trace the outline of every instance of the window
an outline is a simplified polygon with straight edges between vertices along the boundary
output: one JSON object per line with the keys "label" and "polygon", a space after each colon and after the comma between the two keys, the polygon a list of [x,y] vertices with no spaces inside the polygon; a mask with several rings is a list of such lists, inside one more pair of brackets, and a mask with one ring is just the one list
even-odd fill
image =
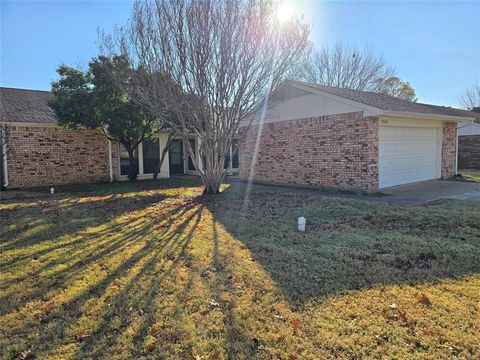
{"label": "window", "polygon": [[143,174],[152,174],[158,171],[160,161],[160,157],[159,138],[150,138],[152,139],[147,139],[142,142],[143,167]]}
{"label": "window", "polygon": [[[128,175],[129,173],[129,156],[128,152],[125,147],[121,144],[120,145],[120,171],[121,175]],[[134,158],[136,170],[136,171],[138,175],[139,170],[138,153],[138,149],[135,149],[134,154]]]}

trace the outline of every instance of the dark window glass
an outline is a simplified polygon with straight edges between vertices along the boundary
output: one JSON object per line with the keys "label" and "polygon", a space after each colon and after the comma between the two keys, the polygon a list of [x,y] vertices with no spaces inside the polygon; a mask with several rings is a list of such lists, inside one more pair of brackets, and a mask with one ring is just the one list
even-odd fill
{"label": "dark window glass", "polygon": [[[120,171],[121,175],[128,175],[129,173],[129,157],[128,152],[124,146],[120,144]],[[138,161],[138,149],[135,149],[134,153],[136,173],[138,174],[139,170]]]}
{"label": "dark window glass", "polygon": [[[196,143],[195,139],[189,139],[190,146],[192,147],[193,153],[194,158],[196,155]],[[191,170],[195,170],[195,167],[192,159],[191,156],[188,156],[188,169]]]}
{"label": "dark window glass", "polygon": [[169,168],[171,174],[184,174],[183,148],[183,144],[182,140],[172,140],[169,152]]}
{"label": "dark window glass", "polygon": [[159,140],[155,138],[147,139],[142,142],[143,166],[143,174],[152,174],[158,171],[159,161],[160,163],[160,157]]}
{"label": "dark window glass", "polygon": [[238,169],[239,167],[239,163],[238,144],[238,140],[236,139],[233,140],[232,149],[232,168],[234,169]]}
{"label": "dark window glass", "polygon": [[224,169],[228,169],[230,161],[230,152],[229,150],[225,156],[224,165]]}

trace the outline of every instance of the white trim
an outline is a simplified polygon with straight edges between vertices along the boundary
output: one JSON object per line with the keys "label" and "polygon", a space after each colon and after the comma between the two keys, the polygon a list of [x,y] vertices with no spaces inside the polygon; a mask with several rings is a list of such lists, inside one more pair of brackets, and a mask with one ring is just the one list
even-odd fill
{"label": "white trim", "polygon": [[383,116],[402,117],[414,118],[425,119],[431,119],[444,121],[463,122],[468,122],[472,123],[475,118],[466,117],[454,116],[435,114],[429,114],[413,112],[403,111],[383,111]]}
{"label": "white trim", "polygon": [[[3,187],[7,188],[9,184],[8,173],[7,149],[8,139],[2,148],[2,160],[3,172],[4,182]],[[4,122],[2,125],[3,130],[1,131],[6,135],[4,136],[9,136],[6,132],[6,125]]]}

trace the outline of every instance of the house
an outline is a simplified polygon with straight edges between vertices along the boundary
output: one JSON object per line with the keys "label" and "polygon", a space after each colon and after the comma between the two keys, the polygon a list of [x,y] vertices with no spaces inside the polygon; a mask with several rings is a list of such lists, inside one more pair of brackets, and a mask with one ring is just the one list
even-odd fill
{"label": "house", "polygon": [[383,94],[336,88],[294,81],[288,81],[270,97],[264,111],[257,114],[249,127],[244,123],[240,131],[240,179],[266,183],[329,187],[372,191],[388,187],[439,178],[446,179],[456,174],[457,122],[471,123],[473,119],[470,112],[446,107],[411,102]]}
{"label": "house", "polygon": [[459,123],[457,130],[458,138],[458,169],[480,169],[480,113],[472,113],[476,118],[475,122],[471,123]]}
{"label": "house", "polygon": [[[109,141],[95,130],[72,130],[59,126],[55,114],[48,104],[53,95],[47,91],[41,91],[6,88],[0,88],[0,117],[2,137],[8,140],[2,150],[1,165],[3,184],[10,188],[59,185],[64,184],[127,180],[128,166],[128,154],[121,144]],[[167,142],[168,133],[159,133],[143,141],[136,150],[138,165],[138,179],[150,179],[158,166],[161,154]],[[186,145],[181,138],[174,139],[162,165],[159,177],[166,178],[176,174],[196,174],[192,160],[187,156]],[[236,172],[234,166],[238,167],[238,155],[231,154],[232,161],[226,164],[230,172]],[[198,150],[198,142],[193,136],[189,139],[194,149]]]}
{"label": "house", "polygon": [[[267,183],[330,187],[373,191],[382,188],[432,179],[452,177],[457,171],[457,123],[471,124],[473,117],[470,112],[451,108],[410,102],[386,95],[290,81],[284,83],[269,99],[267,107],[255,117],[251,125],[242,124],[239,131],[238,150],[231,150],[226,163],[229,172],[239,171],[240,179]],[[111,142],[94,130],[73,130],[60,127],[48,103],[52,96],[51,92],[4,88],[0,88],[0,109],[1,131],[8,140],[2,151],[2,180],[9,188],[126,180],[128,169],[128,154],[120,144]],[[152,178],[168,138],[168,133],[158,133],[142,142],[136,151],[139,179]],[[186,153],[186,144],[179,138],[174,141],[165,159],[158,177],[166,178],[176,174],[196,174],[193,163]],[[198,141],[192,136],[188,141],[198,150]]]}

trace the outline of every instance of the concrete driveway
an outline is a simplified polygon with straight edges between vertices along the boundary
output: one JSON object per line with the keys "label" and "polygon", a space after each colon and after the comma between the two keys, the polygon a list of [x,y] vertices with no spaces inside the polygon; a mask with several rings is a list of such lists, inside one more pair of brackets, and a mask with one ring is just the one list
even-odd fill
{"label": "concrete driveway", "polygon": [[[260,184],[251,184],[251,191],[287,192],[292,193],[314,194],[329,197],[349,198],[354,199],[368,201],[388,203],[394,205],[414,206],[427,204],[442,199],[450,199],[480,201],[480,183],[468,182],[433,180],[423,182],[384,189],[376,193],[364,194],[337,192],[327,191],[322,189]],[[236,185],[230,190],[239,191],[246,191],[247,184],[231,178],[229,182]]]}
{"label": "concrete driveway", "polygon": [[480,183],[453,181],[434,180],[384,189],[379,193],[387,195],[374,200],[379,201],[386,202],[397,205],[419,205],[429,203],[442,199],[448,199],[465,200],[480,201]]}

